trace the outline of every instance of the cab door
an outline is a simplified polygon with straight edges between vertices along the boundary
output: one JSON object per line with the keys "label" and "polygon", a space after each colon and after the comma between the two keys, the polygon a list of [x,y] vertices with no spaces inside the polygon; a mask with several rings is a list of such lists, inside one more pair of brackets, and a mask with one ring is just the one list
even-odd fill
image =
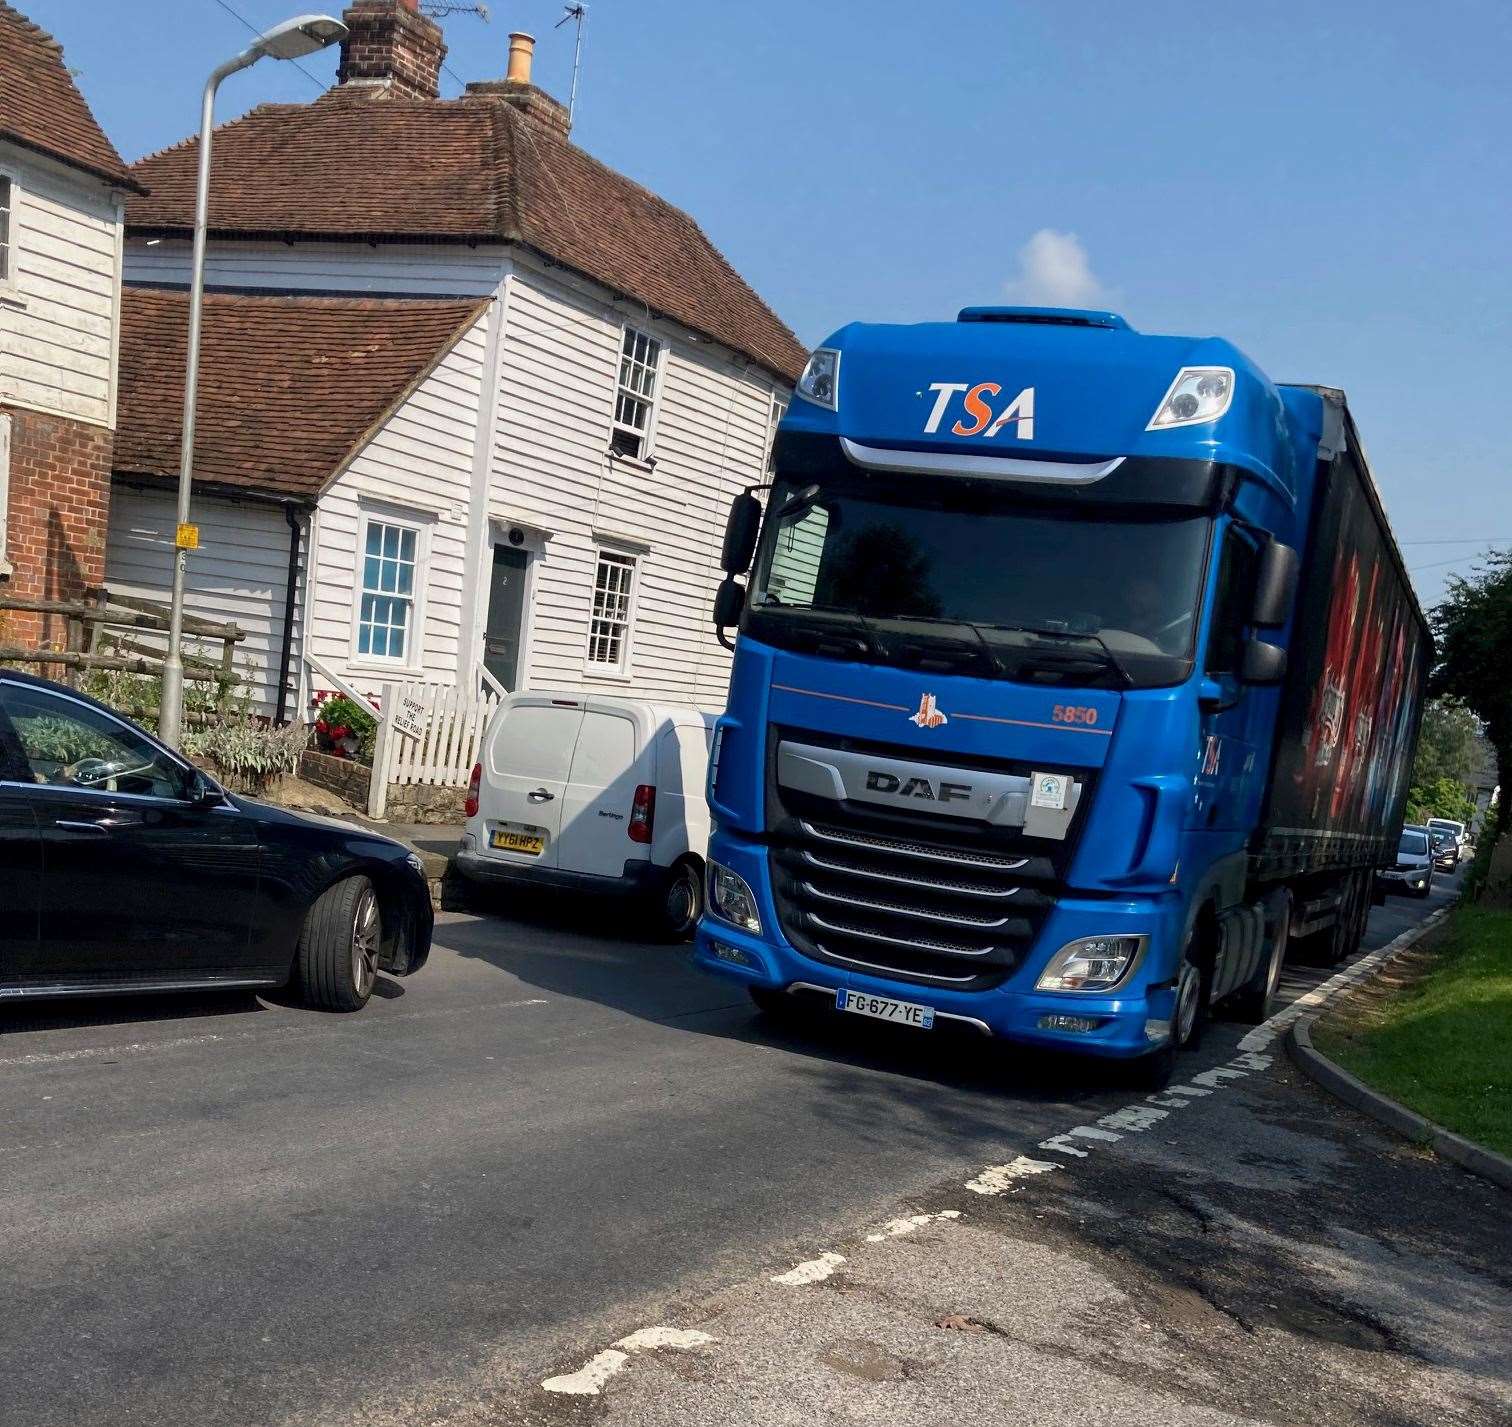
{"label": "cab door", "polygon": [[649,857],[650,846],[630,839],[631,815],[638,785],[652,783],[651,774],[640,769],[638,728],[632,712],[591,701],[585,711],[571,765],[560,836],[560,864],[561,870],[608,878],[622,878],[627,859]]}
{"label": "cab door", "polygon": [[552,868],[558,865],[558,842],[575,744],[584,714],[582,699],[554,698],[548,694],[513,695],[490,730],[478,803],[484,820],[485,842],[479,851],[504,863]]}

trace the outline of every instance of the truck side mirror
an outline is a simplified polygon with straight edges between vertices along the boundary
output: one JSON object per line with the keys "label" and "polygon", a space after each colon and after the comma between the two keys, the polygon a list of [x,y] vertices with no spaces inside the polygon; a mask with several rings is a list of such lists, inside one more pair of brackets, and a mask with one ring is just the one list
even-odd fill
{"label": "truck side mirror", "polygon": [[727,575],[744,574],[750,567],[755,551],[762,512],[761,504],[753,493],[746,491],[735,497],[731,504],[726,525],[721,556],[721,566]]}
{"label": "truck side mirror", "polygon": [[1284,625],[1290,614],[1298,583],[1299,555],[1295,548],[1273,539],[1268,541],[1259,555],[1250,623],[1263,627],[1278,627]]}
{"label": "truck side mirror", "polygon": [[713,619],[718,639],[727,647],[734,647],[725,638],[723,630],[738,625],[744,609],[746,592],[744,587],[731,576],[727,576],[716,589],[713,611]]}
{"label": "truck side mirror", "polygon": [[1281,683],[1284,678],[1287,667],[1287,651],[1279,646],[1257,638],[1250,638],[1244,645],[1239,679],[1246,685],[1271,686]]}

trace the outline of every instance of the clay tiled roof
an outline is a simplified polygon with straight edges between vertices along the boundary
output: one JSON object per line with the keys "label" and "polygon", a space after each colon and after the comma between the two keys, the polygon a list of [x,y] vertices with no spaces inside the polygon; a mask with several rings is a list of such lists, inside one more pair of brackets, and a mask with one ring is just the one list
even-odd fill
{"label": "clay tiled roof", "polygon": [[62,49],[51,36],[0,0],[0,139],[7,139],[133,190],[140,187],[94,117],[63,63]]}
{"label": "clay tiled roof", "polygon": [[[730,266],[691,218],[500,99],[480,96],[449,100],[391,98],[375,101],[337,89],[310,105],[263,105],[215,132],[210,228],[223,236],[517,241],[794,380],[805,355],[791,332]],[[192,140],[138,162],[133,171],[152,191],[128,204],[127,225],[135,232],[162,236],[192,229],[197,142]]]}
{"label": "clay tiled roof", "polygon": [[[311,501],[487,306],[487,300],[421,300],[208,294],[204,305],[195,454],[195,481],[271,497]],[[118,422],[113,465],[117,474],[177,477],[188,309],[186,292],[128,288],[123,293]]]}

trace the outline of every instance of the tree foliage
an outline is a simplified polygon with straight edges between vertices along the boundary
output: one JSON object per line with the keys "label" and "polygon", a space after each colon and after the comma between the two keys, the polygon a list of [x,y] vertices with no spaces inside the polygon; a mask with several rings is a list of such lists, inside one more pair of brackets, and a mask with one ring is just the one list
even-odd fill
{"label": "tree foliage", "polygon": [[[1502,782],[1512,768],[1512,551],[1488,555],[1485,565],[1469,577],[1451,577],[1446,598],[1433,611],[1432,620],[1439,643],[1439,656],[1430,691],[1459,700],[1479,717],[1496,752]],[[1503,799],[1503,822],[1507,801]]]}

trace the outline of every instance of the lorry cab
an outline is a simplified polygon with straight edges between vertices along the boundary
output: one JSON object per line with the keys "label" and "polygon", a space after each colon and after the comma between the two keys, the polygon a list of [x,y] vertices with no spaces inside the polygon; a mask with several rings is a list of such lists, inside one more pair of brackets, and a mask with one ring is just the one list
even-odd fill
{"label": "lorry cab", "polygon": [[490,720],[472,778],[458,868],[475,882],[529,884],[639,899],[658,930],[673,937],[689,934],[700,912],[709,823],[705,786],[712,718],[697,711],[628,699],[570,693],[532,692],[508,695]]}
{"label": "lorry cab", "polygon": [[1114,313],[968,307],[954,323],[844,327],[814,353],[777,435],[770,491],[736,498],[727,529],[715,624],[738,630],[728,709],[716,729],[709,905],[696,956],[710,971],[745,982],[765,1007],[805,995],[897,1005],[906,1024],[953,1020],[997,1036],[1157,1064],[1196,1038],[1209,1006],[1226,1000],[1252,1019],[1267,1009],[1288,944],[1309,936],[1339,955],[1359,941],[1374,873],[1394,852],[1429,643],[1340,392],[1278,385],[1223,339],[1140,335]]}

